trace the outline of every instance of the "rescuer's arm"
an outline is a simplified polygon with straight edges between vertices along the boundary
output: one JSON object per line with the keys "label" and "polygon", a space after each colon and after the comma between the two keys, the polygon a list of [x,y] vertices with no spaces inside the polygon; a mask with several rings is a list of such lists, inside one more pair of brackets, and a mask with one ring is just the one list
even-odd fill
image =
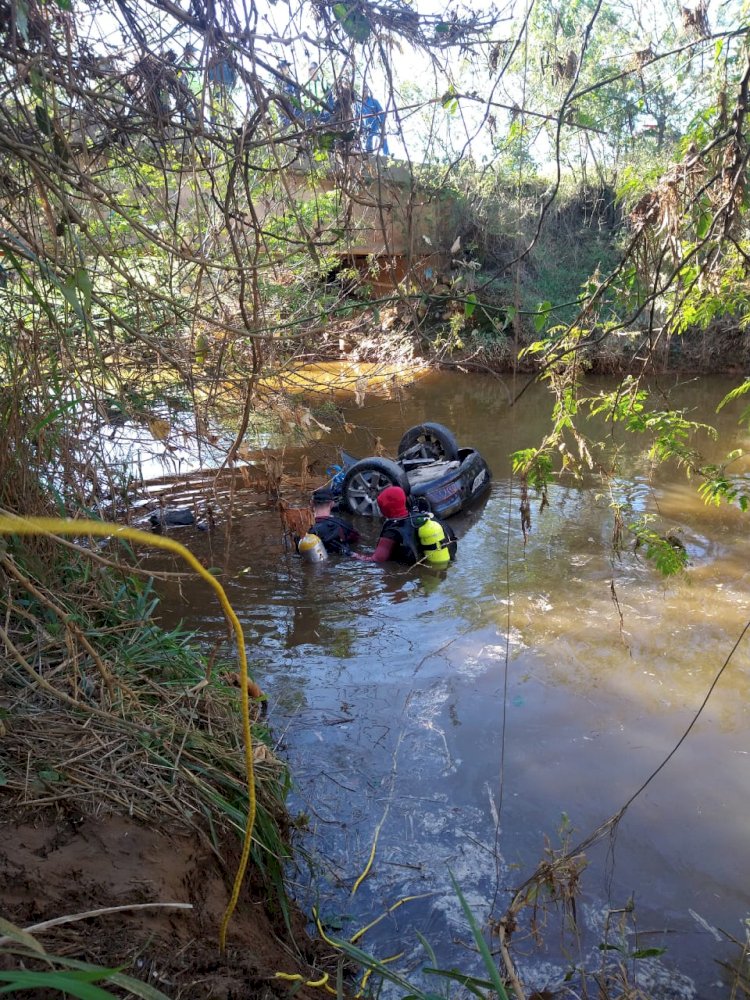
{"label": "rescuer's arm", "polygon": [[352,553],[354,558],[361,561],[380,562],[385,562],[390,558],[397,541],[385,536],[381,536],[373,553],[366,555],[358,553]]}

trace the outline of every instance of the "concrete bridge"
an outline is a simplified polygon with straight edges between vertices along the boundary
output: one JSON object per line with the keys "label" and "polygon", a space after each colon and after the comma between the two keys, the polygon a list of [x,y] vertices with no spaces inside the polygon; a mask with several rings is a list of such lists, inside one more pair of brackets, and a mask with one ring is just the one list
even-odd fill
{"label": "concrete bridge", "polygon": [[345,249],[339,252],[344,266],[356,267],[378,292],[390,290],[407,278],[421,284],[430,282],[450,267],[450,248],[459,232],[460,210],[455,193],[449,189],[437,190],[419,182],[407,166],[372,155],[352,154],[341,166],[319,171],[304,161],[287,172],[291,194],[303,201],[309,201],[324,192],[336,192],[338,196],[336,229],[344,232]]}

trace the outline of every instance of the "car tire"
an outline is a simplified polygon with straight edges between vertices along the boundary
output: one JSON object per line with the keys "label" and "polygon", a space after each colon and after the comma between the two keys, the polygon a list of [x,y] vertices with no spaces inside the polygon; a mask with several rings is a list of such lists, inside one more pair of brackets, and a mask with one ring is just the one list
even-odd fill
{"label": "car tire", "polygon": [[426,422],[408,429],[399,443],[398,452],[399,460],[406,458],[431,458],[437,460],[454,461],[458,459],[459,446],[455,437],[449,429],[441,424],[433,422]]}
{"label": "car tire", "polygon": [[341,506],[350,513],[365,516],[381,516],[377,504],[377,497],[381,491],[389,486],[400,486],[409,497],[410,487],[406,472],[396,463],[387,459],[374,457],[357,461],[347,471],[343,481]]}

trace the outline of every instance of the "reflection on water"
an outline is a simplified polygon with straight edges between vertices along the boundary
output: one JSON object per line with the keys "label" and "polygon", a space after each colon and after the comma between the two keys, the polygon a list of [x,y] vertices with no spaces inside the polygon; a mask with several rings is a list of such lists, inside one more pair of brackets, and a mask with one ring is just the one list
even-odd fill
{"label": "reflection on water", "polygon": [[[347,449],[366,455],[373,434],[393,449],[406,428],[425,419],[441,421],[484,454],[496,476],[484,508],[454,519],[460,540],[459,558],[442,581],[424,571],[335,560],[310,567],[284,553],[276,512],[239,492],[231,532],[221,525],[213,535],[181,534],[208,565],[223,567],[231,599],[250,637],[252,668],[271,698],[270,714],[297,781],[294,804],[311,819],[304,845],[315,861],[311,882],[300,876],[299,895],[304,905],[318,904],[324,917],[349,935],[406,896],[423,896],[396,909],[359,942],[382,956],[405,950],[403,969],[425,962],[417,930],[434,946],[440,966],[473,966],[468,931],[449,881],[452,871],[479,919],[507,905],[508,891],[536,865],[565,812],[582,838],[620,808],[677,743],[746,622],[750,558],[746,519],[735,510],[704,507],[679,472],[651,474],[644,444],[630,442],[616,494],[679,529],[691,560],[688,574],[665,581],[632,550],[612,555],[612,514],[596,483],[555,485],[525,547],[519,523],[517,484],[510,480],[509,452],[539,442],[550,407],[541,390],[533,389],[511,410],[507,386],[491,378],[438,374],[427,376],[396,401],[372,400],[346,416],[362,429],[346,439]],[[632,894],[647,947],[665,947],[666,955],[639,962],[641,982],[664,997],[718,995],[715,960],[732,954],[709,930],[718,926],[743,939],[750,894],[744,873],[750,865],[748,782],[750,659],[747,644],[739,649],[685,744],[630,808],[611,843],[592,848],[584,884],[581,953],[565,958],[553,940],[547,956],[521,966],[538,986],[559,982],[570,960],[597,963],[606,905],[622,906]],[[165,592],[166,618],[183,617],[206,634],[223,633],[223,624],[198,585]],[[707,421],[728,385],[716,379],[679,387],[679,402]],[[743,437],[729,408],[719,415],[720,442],[702,441],[707,460],[717,460]],[[351,896],[377,838],[371,874]],[[364,523],[365,537],[374,544],[378,526]]]}
{"label": "reflection on water", "polygon": [[[85,407],[79,417],[87,432],[77,441],[83,455],[99,454],[102,464],[112,472],[118,469],[123,484],[134,481],[140,483],[168,477],[181,477],[197,471],[221,467],[236,435],[236,426],[225,423],[213,423],[198,435],[195,414],[187,405],[152,405],[148,419],[128,420],[119,408],[109,413],[106,421],[91,407]],[[417,364],[408,368],[394,364],[320,362],[315,364],[292,366],[279,377],[261,382],[257,390],[259,397],[279,392],[293,395],[305,393],[313,405],[330,398],[333,393],[347,392],[378,399],[382,403],[400,397],[406,380],[419,378],[425,371]],[[276,408],[268,402],[266,412],[254,414],[244,437],[244,458],[253,461],[260,450],[286,447],[291,430],[279,418],[281,409],[292,413],[282,402]],[[325,426],[314,422],[306,431],[308,437],[314,432],[319,435]],[[243,403],[237,398],[234,406],[241,411]],[[225,407],[231,397],[224,398]]]}

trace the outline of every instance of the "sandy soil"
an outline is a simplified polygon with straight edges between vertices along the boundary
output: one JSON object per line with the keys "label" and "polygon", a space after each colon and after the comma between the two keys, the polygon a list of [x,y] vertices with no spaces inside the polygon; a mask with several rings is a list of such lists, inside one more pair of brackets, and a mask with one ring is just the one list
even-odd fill
{"label": "sandy soil", "polygon": [[[37,939],[51,952],[109,966],[124,966],[123,971],[147,981],[171,997],[240,1000],[290,996],[293,985],[274,978],[275,971],[299,972],[309,978],[326,963],[317,946],[305,935],[303,918],[297,913],[291,936],[251,872],[230,926],[226,956],[219,956],[217,940],[220,920],[227,902],[234,869],[232,859],[228,869],[197,838],[151,829],[126,817],[109,815],[96,818],[70,814],[64,818],[47,816],[22,824],[0,823],[0,884],[2,888],[2,915],[23,928],[56,917],[104,907],[153,902],[190,902],[193,910],[145,910],[99,917],[40,932]],[[313,995],[304,989],[295,996]]]}

